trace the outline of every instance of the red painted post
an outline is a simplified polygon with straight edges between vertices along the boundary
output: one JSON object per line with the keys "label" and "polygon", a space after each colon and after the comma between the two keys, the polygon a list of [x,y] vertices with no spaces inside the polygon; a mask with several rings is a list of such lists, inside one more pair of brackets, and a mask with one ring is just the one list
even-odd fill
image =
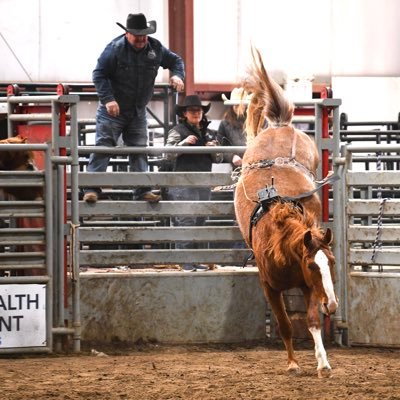
{"label": "red painted post", "polygon": [[[329,222],[329,193],[330,185],[324,185],[322,188],[322,222]],[[329,138],[329,114],[330,110],[326,107],[323,107],[322,112],[322,139]],[[329,151],[326,149],[322,149],[322,179],[328,175],[330,169],[329,160]],[[331,321],[330,316],[324,315],[323,322],[323,332],[325,340],[331,342]],[[326,87],[321,90],[321,98],[327,98],[331,95]]]}
{"label": "red painted post", "polygon": [[[60,103],[59,126],[59,133],[60,137],[66,137],[67,113],[68,107],[65,103]],[[64,306],[68,308],[68,295],[67,262],[67,244],[65,238],[64,253]],[[67,221],[67,180],[66,169],[64,165],[64,225]],[[64,95],[69,93],[69,87],[62,84],[58,84],[56,92],[58,96]],[[60,156],[66,156],[66,148],[60,148]]]}
{"label": "red painted post", "polygon": [[[322,222],[329,222],[329,191],[330,185],[326,185],[322,187]],[[322,138],[324,139],[329,138],[329,114],[330,110],[325,107],[322,110]],[[330,169],[329,160],[329,151],[326,149],[322,149],[322,179],[328,175]],[[328,98],[328,91],[326,87],[321,90],[321,98]]]}

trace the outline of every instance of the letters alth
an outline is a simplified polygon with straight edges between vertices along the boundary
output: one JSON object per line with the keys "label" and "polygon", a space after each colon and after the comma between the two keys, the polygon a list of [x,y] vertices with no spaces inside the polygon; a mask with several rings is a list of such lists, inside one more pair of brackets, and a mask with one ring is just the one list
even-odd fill
{"label": "letters alth", "polygon": [[32,295],[28,294],[13,294],[15,295],[0,296],[0,310],[8,311],[15,310],[24,310],[39,309],[39,294]]}

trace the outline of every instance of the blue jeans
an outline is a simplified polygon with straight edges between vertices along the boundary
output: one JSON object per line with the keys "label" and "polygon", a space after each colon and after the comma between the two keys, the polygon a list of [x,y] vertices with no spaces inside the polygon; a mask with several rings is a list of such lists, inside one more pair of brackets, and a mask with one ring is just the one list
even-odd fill
{"label": "blue jeans", "polygon": [[[127,146],[146,147],[148,138],[147,131],[146,107],[137,107],[131,111],[122,113],[117,117],[113,117],[108,114],[105,106],[100,104],[97,110],[96,117],[96,131],[95,142],[96,146],[116,147],[121,134],[124,144]],[[92,153],[89,159],[89,163],[87,167],[87,172],[106,172],[111,156],[106,154]],[[148,172],[148,163],[147,154],[131,154],[129,157],[129,167],[131,172]],[[151,188],[144,187],[133,190],[135,196],[139,195],[151,190]],[[83,192],[92,191],[100,192],[100,188],[87,188]]]}

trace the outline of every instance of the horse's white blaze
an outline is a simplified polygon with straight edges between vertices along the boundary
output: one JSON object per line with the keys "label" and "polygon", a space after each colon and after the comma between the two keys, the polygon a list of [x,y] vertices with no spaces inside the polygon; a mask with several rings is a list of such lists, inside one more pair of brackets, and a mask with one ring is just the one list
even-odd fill
{"label": "horse's white blaze", "polygon": [[315,257],[315,261],[318,265],[320,267],[320,271],[322,276],[322,281],[324,289],[328,299],[328,311],[335,311],[337,307],[337,303],[335,294],[331,275],[327,256],[323,252],[322,250],[319,250]]}
{"label": "horse's white blaze", "polygon": [[323,343],[320,329],[315,327],[310,327],[309,330],[312,335],[314,341],[315,347],[315,356],[318,363],[318,365],[317,369],[320,370],[326,368],[331,369],[331,368],[328,361],[326,352]]}

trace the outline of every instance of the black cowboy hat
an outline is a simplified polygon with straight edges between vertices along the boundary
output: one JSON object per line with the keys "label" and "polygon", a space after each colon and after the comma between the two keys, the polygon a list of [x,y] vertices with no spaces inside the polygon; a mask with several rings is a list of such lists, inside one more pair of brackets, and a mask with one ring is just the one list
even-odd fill
{"label": "black cowboy hat", "polygon": [[117,22],[117,25],[126,31],[134,35],[147,35],[155,33],[157,26],[156,21],[149,21],[148,23],[144,14],[140,13],[141,14],[129,14],[127,18],[126,28],[121,24]]}
{"label": "black cowboy hat", "polygon": [[208,105],[203,105],[198,95],[189,95],[187,96],[186,96],[182,104],[183,105],[176,105],[176,114],[181,117],[188,107],[201,107],[205,115],[209,110],[211,106],[210,102]]}

